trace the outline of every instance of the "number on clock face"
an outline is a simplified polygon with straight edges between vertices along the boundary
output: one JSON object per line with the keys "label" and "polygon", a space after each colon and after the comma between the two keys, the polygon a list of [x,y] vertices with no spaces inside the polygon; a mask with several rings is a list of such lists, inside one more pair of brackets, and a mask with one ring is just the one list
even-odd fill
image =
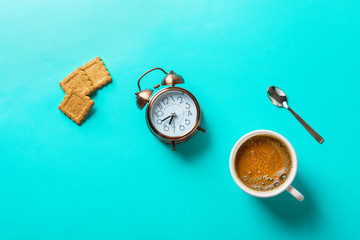
{"label": "number on clock face", "polygon": [[196,123],[197,117],[197,110],[196,105],[193,99],[187,94],[177,90],[172,90],[165,92],[156,98],[153,103],[150,112],[151,121],[156,130],[165,135],[171,137],[175,137],[183,135],[188,133],[193,128]]}

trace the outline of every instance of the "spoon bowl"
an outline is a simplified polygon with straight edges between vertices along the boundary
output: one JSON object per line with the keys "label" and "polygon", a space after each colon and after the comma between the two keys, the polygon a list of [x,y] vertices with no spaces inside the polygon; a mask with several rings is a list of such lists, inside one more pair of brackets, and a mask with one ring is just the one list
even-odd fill
{"label": "spoon bowl", "polygon": [[324,139],[313,129],[297,114],[288,106],[287,102],[287,98],[284,92],[279,88],[275,86],[269,86],[267,90],[267,94],[270,100],[275,106],[279,107],[283,107],[289,110],[295,117],[305,128],[320,144],[324,142]]}
{"label": "spoon bowl", "polygon": [[275,106],[280,107],[286,107],[287,109],[287,98],[284,92],[279,88],[275,86],[269,86],[267,90],[267,94],[270,100]]}

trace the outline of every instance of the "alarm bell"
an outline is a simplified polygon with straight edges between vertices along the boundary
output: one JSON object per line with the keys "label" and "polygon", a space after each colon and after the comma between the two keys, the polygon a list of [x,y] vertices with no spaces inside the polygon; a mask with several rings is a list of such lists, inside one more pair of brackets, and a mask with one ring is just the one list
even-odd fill
{"label": "alarm bell", "polygon": [[180,77],[182,76],[176,74],[171,70],[168,75],[164,77],[161,84],[162,86],[167,85],[171,85],[173,86],[177,84],[181,84],[185,82],[184,81],[183,77]]}
{"label": "alarm bell", "polygon": [[149,101],[153,92],[154,91],[150,89],[146,89],[135,93],[136,95],[136,104],[137,106],[140,110],[144,108]]}
{"label": "alarm bell", "polygon": [[[151,97],[153,93],[153,89],[149,89],[141,90],[140,84],[140,80],[147,74],[152,71],[156,70],[160,70],[164,73],[167,74],[164,78],[161,83],[161,85],[171,85],[173,86],[177,84],[181,84],[184,83],[184,79],[179,75],[175,74],[172,70],[168,73],[164,70],[161,68],[154,68],[144,73],[138,80],[138,82],[139,92],[136,92],[136,102],[137,106],[139,109],[143,109],[150,100]],[[155,89],[159,87],[159,83],[154,87]]]}

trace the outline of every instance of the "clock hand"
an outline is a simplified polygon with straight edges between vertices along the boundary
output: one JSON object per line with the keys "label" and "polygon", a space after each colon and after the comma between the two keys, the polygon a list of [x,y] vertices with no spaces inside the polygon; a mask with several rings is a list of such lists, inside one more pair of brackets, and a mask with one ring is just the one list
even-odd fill
{"label": "clock hand", "polygon": [[169,122],[169,125],[171,125],[171,123],[174,117],[174,115],[172,115]]}
{"label": "clock hand", "polygon": [[176,114],[175,111],[173,114],[172,112],[171,118],[169,122],[169,126],[170,125],[173,119]]}
{"label": "clock hand", "polygon": [[175,112],[175,115],[179,113],[187,107],[184,107],[180,109]]}
{"label": "clock hand", "polygon": [[174,117],[175,115],[176,117],[176,113],[177,114],[181,111],[185,109],[185,107],[184,107],[180,109],[175,112],[174,111],[171,115],[161,121],[164,121],[170,117],[171,117],[170,122],[169,120],[169,125],[170,125]]}
{"label": "clock hand", "polygon": [[171,115],[169,115],[169,116],[161,120],[161,122],[162,122],[171,117],[173,116]]}

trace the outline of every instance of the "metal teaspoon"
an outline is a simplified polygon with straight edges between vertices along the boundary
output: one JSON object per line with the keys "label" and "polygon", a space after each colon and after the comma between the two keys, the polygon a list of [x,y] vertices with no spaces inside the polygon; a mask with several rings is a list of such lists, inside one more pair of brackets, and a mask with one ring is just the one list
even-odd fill
{"label": "metal teaspoon", "polygon": [[284,107],[290,111],[295,117],[305,128],[320,144],[324,142],[324,139],[313,129],[298,115],[288,106],[287,102],[287,98],[284,92],[279,88],[275,86],[270,86],[267,90],[267,94],[271,102],[278,107]]}

